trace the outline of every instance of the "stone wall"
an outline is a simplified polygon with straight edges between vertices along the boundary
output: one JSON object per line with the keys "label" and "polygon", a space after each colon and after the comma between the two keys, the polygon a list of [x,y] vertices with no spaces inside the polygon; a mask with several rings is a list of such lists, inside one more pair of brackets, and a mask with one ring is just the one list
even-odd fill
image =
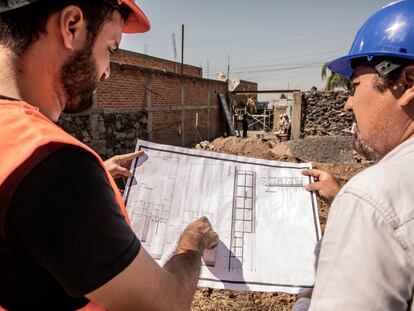
{"label": "stone wall", "polygon": [[353,121],[352,115],[345,112],[344,109],[344,104],[349,96],[349,92],[343,91],[335,92],[337,91],[325,92],[316,91],[318,92],[306,92],[302,93],[302,124],[301,135],[302,137],[313,136],[334,136],[336,135],[347,136],[351,135],[350,131]]}
{"label": "stone wall", "polygon": [[59,120],[58,124],[66,131],[80,140],[92,148],[105,159],[117,154],[121,154],[134,151],[137,139],[148,139],[147,130],[147,125],[148,121],[146,112],[140,111],[115,111],[99,109],[94,109],[85,113],[73,115],[69,114],[63,114]]}

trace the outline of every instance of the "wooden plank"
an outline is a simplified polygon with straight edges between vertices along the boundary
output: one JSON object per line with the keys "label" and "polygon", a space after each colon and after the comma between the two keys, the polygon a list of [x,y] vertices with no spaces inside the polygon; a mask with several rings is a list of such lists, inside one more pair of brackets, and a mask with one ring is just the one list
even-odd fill
{"label": "wooden plank", "polygon": [[293,106],[291,122],[292,130],[291,135],[291,139],[296,140],[300,139],[301,129],[301,93],[300,91],[297,91],[293,92]]}

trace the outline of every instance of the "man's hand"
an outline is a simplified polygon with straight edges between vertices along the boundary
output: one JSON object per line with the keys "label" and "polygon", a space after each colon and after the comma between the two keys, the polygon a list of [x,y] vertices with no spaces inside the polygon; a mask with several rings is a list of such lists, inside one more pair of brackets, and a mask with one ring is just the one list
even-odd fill
{"label": "man's hand", "polygon": [[176,311],[189,310],[197,286],[201,265],[201,256],[205,248],[213,248],[218,244],[219,240],[217,233],[213,231],[207,217],[202,217],[192,223],[184,230],[177,248],[162,269],[159,264],[154,261],[142,246],[137,256],[129,266],[101,287],[88,294],[87,298],[108,310],[138,310],[159,311],[163,310]]}
{"label": "man's hand", "polygon": [[219,239],[218,234],[213,230],[209,221],[206,217],[203,216],[197,220],[188,225],[182,234],[176,250],[174,254],[179,254],[190,250],[197,252],[201,256],[202,256],[204,249],[211,249],[217,246]]}
{"label": "man's hand", "polygon": [[318,191],[320,197],[324,200],[330,205],[340,190],[341,186],[332,175],[326,172],[316,169],[308,169],[302,171],[302,174],[306,176],[313,176],[315,181],[314,183],[306,185],[305,188],[308,191]]}
{"label": "man's hand", "polygon": [[122,177],[131,177],[132,175],[128,170],[131,164],[134,159],[144,155],[144,151],[136,151],[136,152],[120,155],[115,156],[105,161],[104,163],[109,172],[114,179]]}

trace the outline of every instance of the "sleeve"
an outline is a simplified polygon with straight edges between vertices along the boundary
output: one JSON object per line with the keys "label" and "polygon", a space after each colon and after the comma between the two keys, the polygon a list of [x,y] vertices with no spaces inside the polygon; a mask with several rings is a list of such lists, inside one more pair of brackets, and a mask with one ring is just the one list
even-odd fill
{"label": "sleeve", "polygon": [[332,206],[322,244],[315,284],[311,302],[310,310],[322,311],[327,310],[407,310],[412,295],[413,281],[412,264],[406,252],[400,244],[393,228],[384,219],[372,200],[368,200],[350,193],[344,193],[335,200]]}
{"label": "sleeve", "polygon": [[60,284],[71,297],[82,296],[100,287],[127,267],[137,255],[141,244],[123,217],[105,173],[94,156],[83,150],[70,146],[65,146],[45,159],[32,170],[19,185],[10,204],[7,215],[5,231],[8,241],[23,255],[30,258],[49,272]]}
{"label": "sleeve", "polygon": [[309,308],[310,303],[310,299],[308,298],[299,298],[294,304],[292,308],[292,311],[307,311]]}

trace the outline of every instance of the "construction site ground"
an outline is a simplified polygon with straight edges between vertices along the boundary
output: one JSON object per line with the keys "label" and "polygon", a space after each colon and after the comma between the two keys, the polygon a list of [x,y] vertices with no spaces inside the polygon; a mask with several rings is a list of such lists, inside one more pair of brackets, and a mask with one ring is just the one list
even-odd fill
{"label": "construction site ground", "polygon": [[[329,171],[343,184],[356,174],[371,164],[355,153],[352,146],[352,137],[333,136],[311,137],[304,140],[279,142],[275,135],[261,132],[249,132],[248,138],[229,137],[225,138],[218,138],[211,142],[201,142],[196,148],[225,153],[271,160],[294,162],[311,162],[315,168]],[[241,310],[291,310],[293,304],[297,296],[284,293],[238,292],[227,290],[220,290],[205,288],[199,288],[196,292],[191,310]],[[319,214],[322,232],[324,230],[330,206],[318,198]]]}

